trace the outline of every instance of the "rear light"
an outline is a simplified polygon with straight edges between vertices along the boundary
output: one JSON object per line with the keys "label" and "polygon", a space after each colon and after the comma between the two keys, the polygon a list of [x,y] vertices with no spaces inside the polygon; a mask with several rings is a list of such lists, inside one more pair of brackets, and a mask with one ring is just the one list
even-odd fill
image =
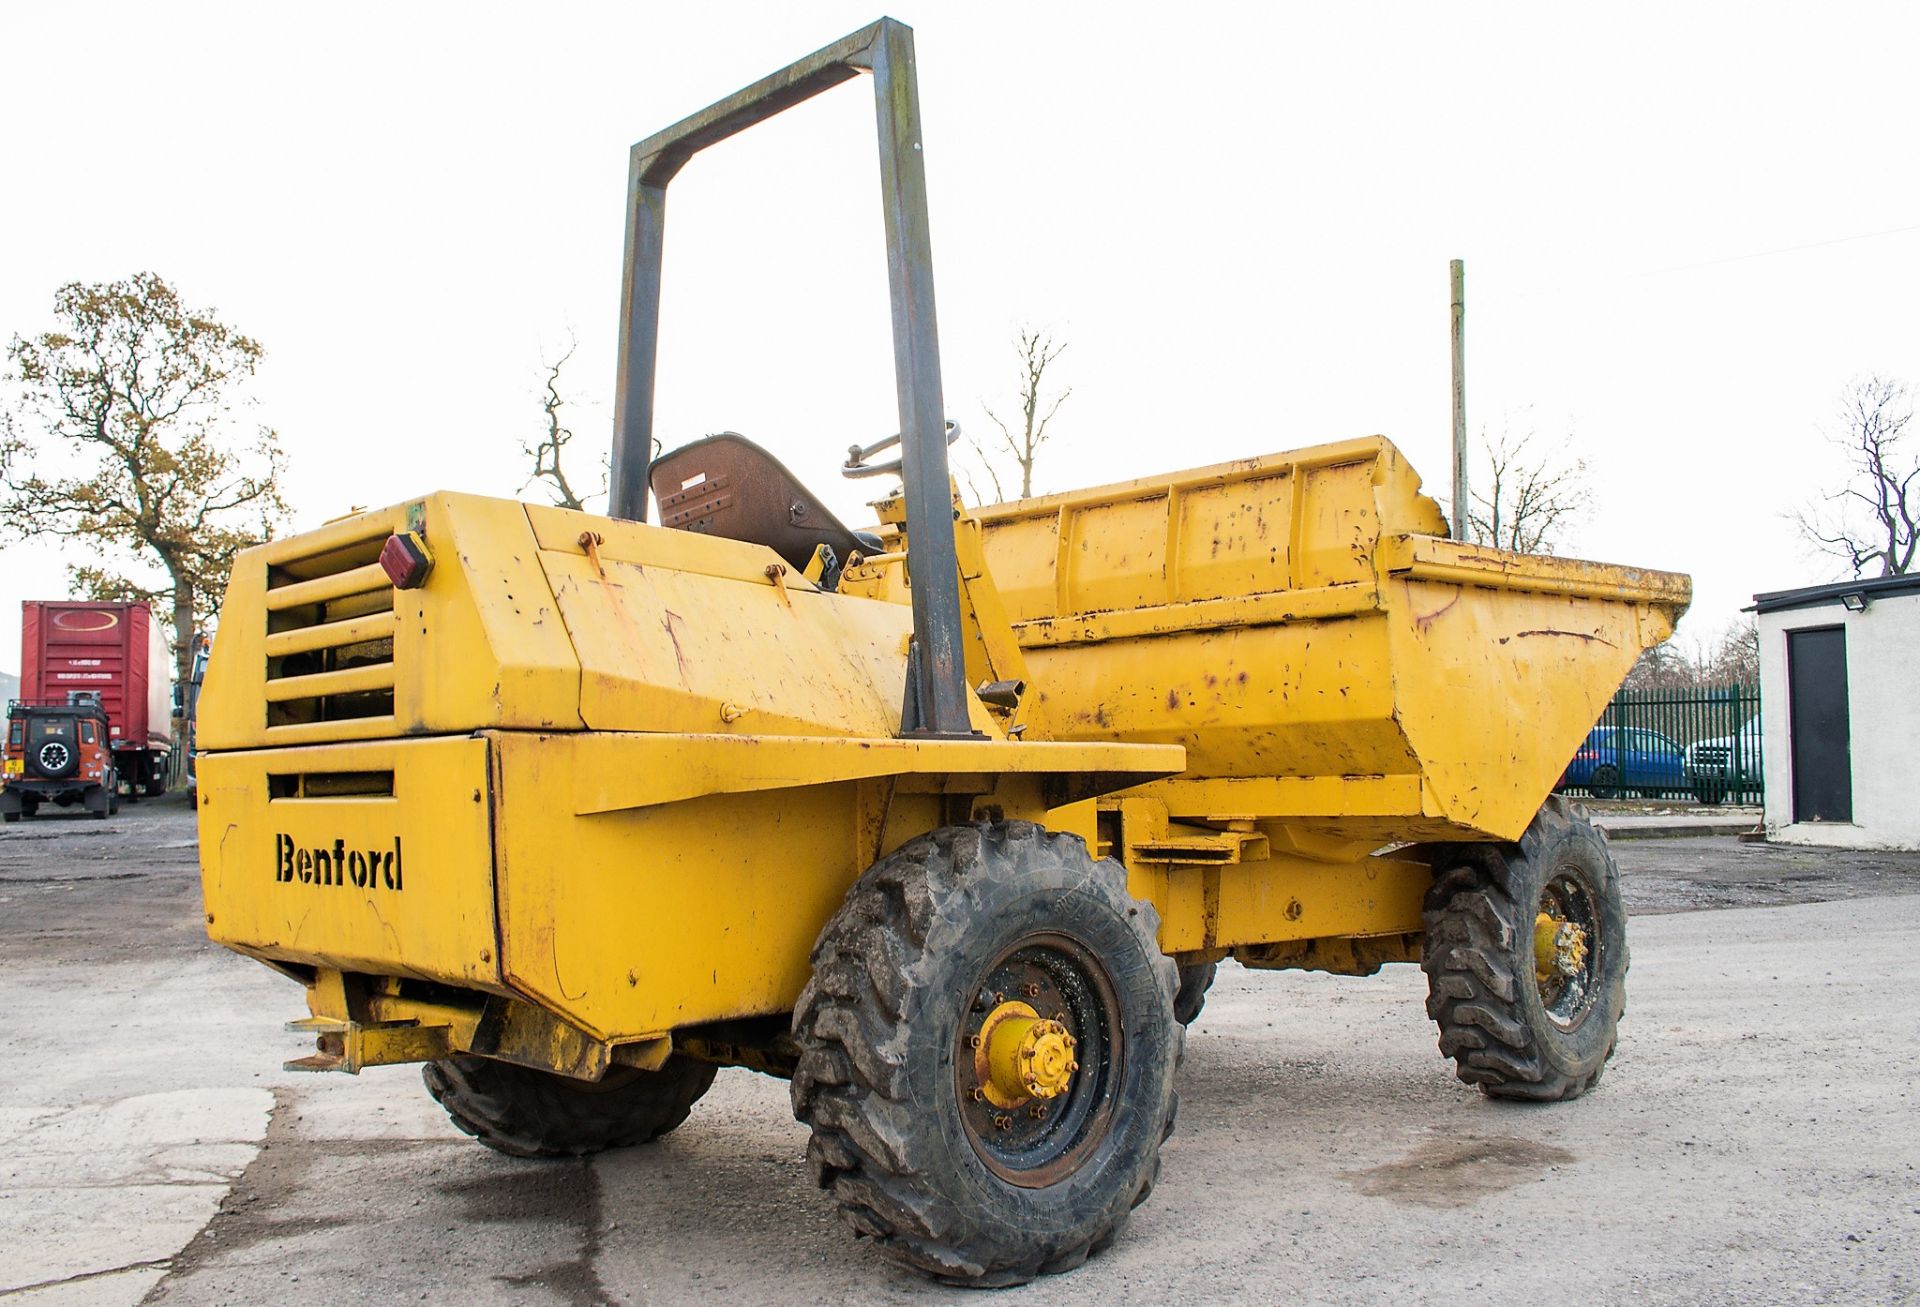
{"label": "rear light", "polygon": [[413,589],[423,584],[433,565],[433,558],[421,533],[411,531],[392,535],[381,549],[379,563],[397,589]]}

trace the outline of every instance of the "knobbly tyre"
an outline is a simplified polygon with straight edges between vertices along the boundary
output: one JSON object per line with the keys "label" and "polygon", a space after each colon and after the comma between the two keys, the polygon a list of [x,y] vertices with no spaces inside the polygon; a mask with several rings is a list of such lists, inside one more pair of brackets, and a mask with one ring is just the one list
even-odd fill
{"label": "knobbly tyre", "polygon": [[[813,1172],[851,1226],[896,1260],[952,1282],[1002,1286],[1075,1266],[1113,1240],[1156,1178],[1184,1033],[1218,961],[1365,974],[1390,961],[1424,965],[1444,1053],[1493,1098],[1571,1099],[1596,1082],[1612,1047],[1628,959],[1615,868],[1603,837],[1547,790],[1641,649],[1666,637],[1689,598],[1685,577],[1456,544],[1393,445],[1369,438],[974,511],[957,502],[948,478],[911,33],[883,19],[633,148],[611,517],[439,492],[258,547],[237,560],[200,705],[200,840],[210,936],[306,986],[316,1071],[422,1061],[428,1088],[461,1128],[503,1153],[552,1158],[647,1142],[677,1127],[727,1065],[788,1077]],[[902,434],[849,454],[848,474],[899,474],[872,533],[851,532],[758,446],[725,434],[650,460],[659,277],[667,183],[694,152],[862,73],[875,83]],[[645,523],[649,486],[664,520]]]}

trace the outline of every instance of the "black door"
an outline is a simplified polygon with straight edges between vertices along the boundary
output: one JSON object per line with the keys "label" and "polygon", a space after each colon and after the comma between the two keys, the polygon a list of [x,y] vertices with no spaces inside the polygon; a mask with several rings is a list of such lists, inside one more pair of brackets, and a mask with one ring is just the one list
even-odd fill
{"label": "black door", "polygon": [[1852,821],[1849,702],[1844,628],[1836,627],[1788,632],[1788,662],[1793,821]]}

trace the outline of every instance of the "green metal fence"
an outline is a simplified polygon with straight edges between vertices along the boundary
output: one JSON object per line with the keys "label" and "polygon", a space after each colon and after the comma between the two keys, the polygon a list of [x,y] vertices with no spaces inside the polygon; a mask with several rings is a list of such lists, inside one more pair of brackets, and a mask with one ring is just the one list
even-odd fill
{"label": "green metal fence", "polygon": [[1559,792],[1601,798],[1634,796],[1716,803],[1759,803],[1762,796],[1762,741],[1759,688],[1751,683],[1667,690],[1620,691],[1569,765],[1558,787]]}

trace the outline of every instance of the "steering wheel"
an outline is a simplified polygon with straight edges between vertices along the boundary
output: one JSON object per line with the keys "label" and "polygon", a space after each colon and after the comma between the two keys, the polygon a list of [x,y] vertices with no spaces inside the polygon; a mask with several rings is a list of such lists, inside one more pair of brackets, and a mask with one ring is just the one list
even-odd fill
{"label": "steering wheel", "polygon": [[[896,433],[867,446],[849,446],[847,462],[840,469],[844,478],[857,479],[899,472],[902,467],[902,457],[896,457],[884,463],[868,463],[866,459],[900,444],[901,435]],[[945,423],[946,444],[951,447],[961,435],[961,425],[948,419]]]}

